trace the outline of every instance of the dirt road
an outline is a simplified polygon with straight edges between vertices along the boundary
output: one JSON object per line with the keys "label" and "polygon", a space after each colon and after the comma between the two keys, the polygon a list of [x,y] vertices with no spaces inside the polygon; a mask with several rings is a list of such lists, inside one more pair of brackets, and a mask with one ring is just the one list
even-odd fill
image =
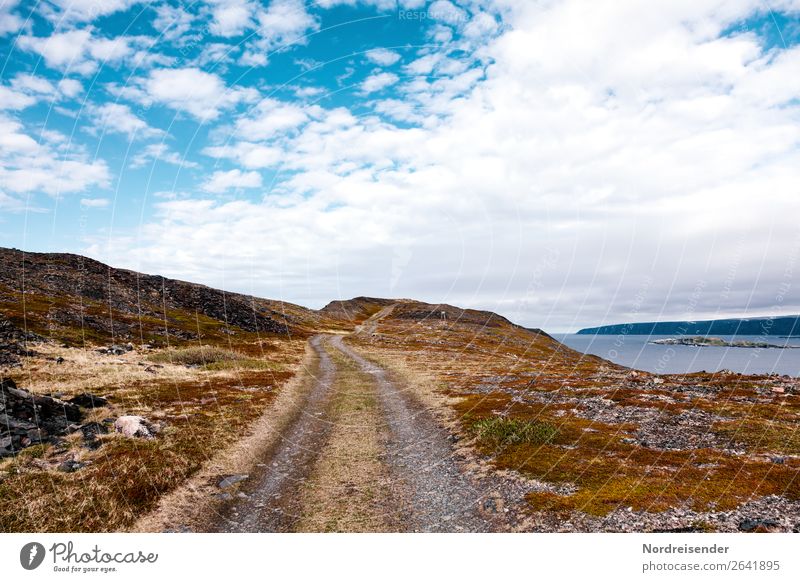
{"label": "dirt road", "polygon": [[507,529],[507,518],[497,500],[498,482],[466,473],[454,452],[449,433],[439,426],[429,411],[383,369],[346,344],[341,336],[317,336],[310,341],[318,357],[318,369],[310,371],[312,384],[302,411],[283,434],[280,442],[261,464],[260,474],[251,476],[219,518],[217,531],[270,532],[309,531],[501,531]]}

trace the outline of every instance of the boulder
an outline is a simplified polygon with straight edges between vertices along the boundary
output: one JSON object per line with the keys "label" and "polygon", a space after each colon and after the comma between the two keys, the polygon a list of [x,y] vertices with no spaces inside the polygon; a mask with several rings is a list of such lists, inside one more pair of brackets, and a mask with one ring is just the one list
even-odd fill
{"label": "boulder", "polygon": [[0,456],[7,456],[15,454],[25,447],[51,441],[58,436],[68,433],[70,425],[81,420],[82,415],[78,406],[53,397],[37,395],[17,387],[11,378],[2,378],[0,382],[0,446]]}
{"label": "boulder", "polygon": [[157,431],[155,427],[144,418],[140,416],[127,415],[118,417],[114,423],[115,432],[122,434],[127,437],[134,438],[154,438]]}

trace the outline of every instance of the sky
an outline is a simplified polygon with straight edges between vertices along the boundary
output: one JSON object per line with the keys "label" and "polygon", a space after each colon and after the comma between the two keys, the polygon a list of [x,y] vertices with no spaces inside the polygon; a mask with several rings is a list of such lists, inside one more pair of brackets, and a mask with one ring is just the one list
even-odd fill
{"label": "sky", "polygon": [[800,313],[800,32],[800,0],[316,0],[208,0],[191,2],[119,0],[0,0],[0,246],[36,251],[81,253],[110,264],[314,307],[356,296],[405,297],[496,311],[521,324],[561,332],[610,323]]}

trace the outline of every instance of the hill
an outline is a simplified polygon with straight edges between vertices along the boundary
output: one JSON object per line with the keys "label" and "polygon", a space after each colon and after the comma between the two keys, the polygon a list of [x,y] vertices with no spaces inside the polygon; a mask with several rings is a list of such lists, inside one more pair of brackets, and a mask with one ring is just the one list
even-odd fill
{"label": "hill", "polygon": [[112,267],[86,257],[70,254],[27,253],[11,249],[0,249],[0,328],[14,329],[75,345],[91,342],[129,342],[159,345],[199,339],[206,343],[226,343],[231,335],[306,336],[320,325],[321,316],[315,311],[288,303],[218,290],[202,285]]}
{"label": "hill", "polygon": [[800,335],[800,316],[781,316],[772,318],[718,319],[720,320],[630,323],[609,325],[582,329],[576,333],[588,335],[704,335],[762,335],[783,336]]}

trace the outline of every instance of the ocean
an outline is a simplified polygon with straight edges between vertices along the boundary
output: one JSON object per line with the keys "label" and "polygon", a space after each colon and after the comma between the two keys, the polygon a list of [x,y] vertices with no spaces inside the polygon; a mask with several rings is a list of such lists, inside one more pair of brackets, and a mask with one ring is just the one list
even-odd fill
{"label": "ocean", "polygon": [[[661,345],[649,343],[654,340],[673,336],[605,335],[551,334],[557,339],[569,347],[583,353],[593,354],[618,364],[640,370],[657,373],[686,373],[702,371],[713,372],[725,369],[746,374],[768,374],[773,373],[800,377],[800,349],[710,347],[701,347],[674,345]],[[728,340],[746,340],[767,342],[772,344],[796,346],[800,348],[800,338],[783,338],[775,336],[759,336],[742,335],[738,336],[713,336]]]}

